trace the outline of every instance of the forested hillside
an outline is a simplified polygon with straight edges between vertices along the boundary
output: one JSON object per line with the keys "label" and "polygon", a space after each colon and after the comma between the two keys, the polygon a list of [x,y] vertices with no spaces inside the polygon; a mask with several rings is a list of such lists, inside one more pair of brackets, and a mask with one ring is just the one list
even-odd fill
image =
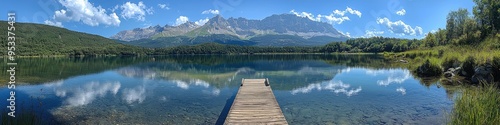
{"label": "forested hillside", "polygon": [[[72,31],[62,28],[47,25],[24,23],[14,23],[15,31],[14,31],[16,39],[16,55],[30,56],[51,55],[130,55],[145,54],[146,50],[139,47],[124,45],[110,39],[101,36],[95,35]],[[7,48],[7,31],[3,32],[0,32],[0,48]],[[7,29],[9,24],[5,21],[0,21],[0,29]],[[7,51],[0,51],[0,55],[6,55]]]}

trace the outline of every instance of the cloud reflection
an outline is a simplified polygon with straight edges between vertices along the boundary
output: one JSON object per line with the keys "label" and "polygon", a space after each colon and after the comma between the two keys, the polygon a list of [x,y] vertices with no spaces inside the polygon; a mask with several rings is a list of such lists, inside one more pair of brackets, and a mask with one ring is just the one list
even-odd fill
{"label": "cloud reflection", "polygon": [[374,76],[383,75],[387,75],[387,79],[383,80],[377,80],[377,84],[380,85],[386,86],[395,83],[402,83],[408,79],[411,78],[411,74],[410,74],[409,70],[396,69],[382,70],[372,70],[368,69],[367,71],[366,69],[366,74]]}
{"label": "cloud reflection", "polygon": [[189,86],[192,85],[198,86],[202,86],[206,88],[207,88],[211,85],[207,82],[202,80],[196,79],[192,80],[189,80],[191,81],[187,82],[180,80],[174,80],[170,81],[174,83],[175,85],[176,83],[176,86],[182,89],[189,89]]}
{"label": "cloud reflection", "polygon": [[65,103],[69,106],[79,106],[86,105],[90,103],[96,99],[98,97],[103,97],[108,93],[112,93],[110,94],[116,95],[116,94],[121,86],[121,82],[109,82],[103,83],[95,82],[92,82],[85,84],[81,87],[80,87],[73,89],[65,90],[67,89],[60,89],[56,88],[55,90],[56,96],[60,97],[64,97],[68,96],[68,97],[65,101]]}
{"label": "cloud reflection", "polygon": [[406,93],[406,89],[402,87],[400,87],[396,89],[396,91],[401,93],[403,95],[407,94]]}
{"label": "cloud reflection", "polygon": [[313,90],[319,90],[317,91],[325,90],[329,90],[337,94],[340,93],[344,94],[347,96],[351,96],[356,94],[360,92],[362,89],[363,88],[359,87],[355,89],[348,89],[350,88],[350,84],[346,84],[341,81],[335,81],[331,80],[333,81],[323,82],[324,83],[309,84],[308,86],[301,88],[294,89],[291,93],[295,95],[295,94],[300,93],[308,93],[312,91]]}
{"label": "cloud reflection", "polygon": [[145,92],[145,87],[143,86],[139,86],[137,87],[132,89],[128,88],[124,89],[123,94],[123,99],[129,104],[130,104],[137,101],[138,103],[142,103],[146,97]]}
{"label": "cloud reflection", "polygon": [[121,68],[115,71],[118,73],[124,75],[122,76],[131,77],[140,77],[144,79],[153,79],[157,77],[157,73],[153,70],[140,68],[136,67],[124,67],[126,68]]}

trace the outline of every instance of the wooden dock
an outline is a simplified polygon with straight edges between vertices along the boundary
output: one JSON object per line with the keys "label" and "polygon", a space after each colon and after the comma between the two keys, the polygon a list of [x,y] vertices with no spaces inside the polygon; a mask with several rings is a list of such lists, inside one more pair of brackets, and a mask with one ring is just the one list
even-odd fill
{"label": "wooden dock", "polygon": [[242,79],[242,83],[240,88],[227,116],[224,124],[228,125],[239,124],[288,124],[278,104],[267,79]]}

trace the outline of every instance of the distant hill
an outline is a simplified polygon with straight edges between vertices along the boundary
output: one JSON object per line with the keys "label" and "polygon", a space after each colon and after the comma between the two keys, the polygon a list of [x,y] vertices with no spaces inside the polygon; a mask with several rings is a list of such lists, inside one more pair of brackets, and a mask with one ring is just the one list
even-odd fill
{"label": "distant hill", "polygon": [[122,31],[111,37],[113,39],[117,39],[122,41],[126,44],[148,47],[163,47],[185,45],[191,45],[208,42],[214,42],[223,44],[240,45],[271,46],[317,46],[324,45],[333,41],[344,41],[349,38],[339,32],[328,23],[313,21],[307,18],[301,17],[291,14],[281,14],[267,17],[261,20],[251,20],[243,18],[230,18],[226,20],[222,16],[218,15],[212,18],[202,26],[197,25],[192,22],[187,22],[177,26],[172,26],[166,25],[162,27],[158,25],[145,28],[138,28],[131,30]]}
{"label": "distant hill", "polygon": [[[144,48],[121,44],[115,40],[96,35],[73,31],[63,28],[40,24],[24,23],[15,23],[14,25],[16,30],[14,31],[16,39],[16,55],[30,56],[47,55],[110,55],[108,54],[117,55],[131,55],[144,54]],[[7,31],[0,32],[0,40],[1,42],[0,47],[7,48]],[[8,29],[8,23],[5,21],[0,21],[0,29]],[[7,51],[0,51],[0,55],[6,55]]]}

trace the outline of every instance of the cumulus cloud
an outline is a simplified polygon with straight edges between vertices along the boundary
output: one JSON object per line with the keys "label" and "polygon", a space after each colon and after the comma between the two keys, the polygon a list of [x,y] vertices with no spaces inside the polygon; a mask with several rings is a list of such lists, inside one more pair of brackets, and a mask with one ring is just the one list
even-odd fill
{"label": "cumulus cloud", "polygon": [[201,13],[203,14],[219,14],[219,10],[215,10],[209,9],[210,10],[206,10]]}
{"label": "cumulus cloud", "polygon": [[175,25],[179,25],[185,23],[189,21],[188,17],[184,16],[180,16],[180,17],[176,19]]}
{"label": "cumulus cloud", "polygon": [[402,16],[406,14],[406,10],[404,9],[400,9],[402,10],[397,11],[396,14]]}
{"label": "cumulus cloud", "polygon": [[59,27],[63,27],[62,23],[60,22],[55,21],[45,20],[44,22],[45,24]]}
{"label": "cumulus cloud", "polygon": [[348,14],[356,15],[359,17],[361,17],[362,13],[360,11],[352,9],[353,8],[347,7],[347,9],[342,11],[338,10],[336,10],[332,11],[332,13],[325,15],[319,14],[315,16],[314,14],[306,12],[297,12],[294,10],[292,10],[289,12],[299,17],[306,17],[311,20],[314,21],[319,21],[317,22],[323,21],[332,24],[340,24],[346,21],[350,20],[350,18],[345,14],[349,13]]}
{"label": "cumulus cloud", "polygon": [[333,16],[335,15],[333,14],[328,15],[323,17],[327,20],[328,23],[333,24],[335,23],[340,24],[344,22],[345,21],[351,20],[346,16],[340,17]]}
{"label": "cumulus cloud", "polygon": [[167,4],[158,4],[158,8],[159,7],[162,9],[170,10],[170,9]]}
{"label": "cumulus cloud", "polygon": [[311,13],[303,12],[299,12],[301,13],[294,11],[296,10],[292,10],[289,12],[299,17],[306,17],[311,20],[316,21],[321,21],[321,15],[319,15],[316,17]]}
{"label": "cumulus cloud", "polygon": [[[343,33],[345,32],[338,31],[343,35],[349,37],[351,37],[349,32]],[[350,69],[350,68],[349,67],[349,69]]]}
{"label": "cumulus cloud", "polygon": [[82,22],[85,24],[92,26],[97,26],[101,24],[106,25],[108,25],[119,26],[120,22],[121,22],[118,16],[114,12],[110,14],[107,14],[105,9],[104,9],[100,6],[95,7],[94,5],[87,0],[59,0],[59,4],[60,2],[64,8],[64,9],[59,10],[55,11],[55,15],[53,16],[54,20],[58,22],[66,21],[73,21]]}
{"label": "cumulus cloud", "polygon": [[205,24],[205,23],[209,21],[209,19],[207,18],[203,19],[201,19],[195,22],[195,24],[201,26]]}
{"label": "cumulus cloud", "polygon": [[378,18],[377,20],[377,24],[382,24],[386,26],[392,33],[394,33],[402,35],[410,35],[414,36],[418,35],[422,35],[423,30],[421,27],[417,26],[413,27],[404,23],[404,22],[400,20],[393,22],[391,21],[387,18]]}
{"label": "cumulus cloud", "polygon": [[365,30],[365,35],[363,37],[367,38],[377,36],[379,36],[384,33],[384,31],[370,30]]}
{"label": "cumulus cloud", "polygon": [[129,19],[134,18],[140,21],[144,21],[145,19],[145,15],[148,14],[153,14],[153,9],[150,7],[149,9],[141,0],[139,3],[135,4],[136,3],[127,2],[119,7],[122,9],[121,16],[126,19]]}
{"label": "cumulus cloud", "polygon": [[175,19],[175,24],[173,24],[177,26],[180,25],[189,21],[189,18],[185,16],[179,16],[179,18]]}
{"label": "cumulus cloud", "polygon": [[356,15],[359,17],[361,17],[362,13],[360,11],[352,9],[353,8],[347,7],[344,11],[336,10],[333,11],[333,14],[343,16],[347,13],[351,14]]}

